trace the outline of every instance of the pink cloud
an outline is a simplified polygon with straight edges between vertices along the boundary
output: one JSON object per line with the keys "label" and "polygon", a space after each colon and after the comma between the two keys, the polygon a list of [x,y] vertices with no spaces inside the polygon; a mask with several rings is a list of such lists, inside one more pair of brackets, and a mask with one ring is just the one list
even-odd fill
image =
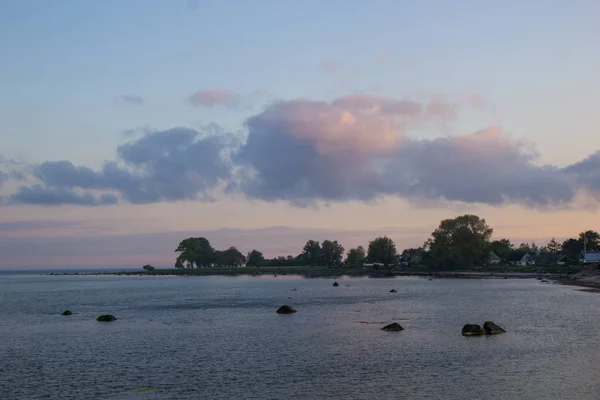
{"label": "pink cloud", "polygon": [[197,107],[212,107],[216,105],[232,105],[236,103],[239,97],[234,93],[230,91],[223,89],[215,89],[213,90],[201,90],[196,92],[188,97],[188,102],[193,105]]}

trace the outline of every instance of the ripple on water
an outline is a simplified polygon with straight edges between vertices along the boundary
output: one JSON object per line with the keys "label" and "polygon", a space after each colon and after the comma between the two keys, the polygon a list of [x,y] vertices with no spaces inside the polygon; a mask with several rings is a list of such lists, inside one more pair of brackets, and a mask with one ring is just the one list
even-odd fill
{"label": "ripple on water", "polygon": [[[12,279],[9,285],[0,278],[2,324],[0,328],[0,398],[5,399],[207,399],[422,398],[544,399],[549,398],[595,399],[600,391],[600,375],[596,366],[600,321],[589,316],[600,312],[600,296],[561,286],[544,286],[533,280],[428,280],[410,278],[394,279],[338,279],[340,287],[332,289],[330,279],[179,278],[154,279],[79,277],[75,279],[42,280]],[[459,333],[464,323],[482,323],[489,318],[509,331],[499,336],[466,338]],[[403,332],[380,332],[381,324],[401,320]],[[289,302],[292,291],[291,305],[299,310],[295,315],[277,315],[276,308]],[[96,323],[95,317],[109,311],[119,319],[109,324]],[[58,314],[68,307],[74,314],[67,318]],[[389,295],[391,287],[399,292]]]}

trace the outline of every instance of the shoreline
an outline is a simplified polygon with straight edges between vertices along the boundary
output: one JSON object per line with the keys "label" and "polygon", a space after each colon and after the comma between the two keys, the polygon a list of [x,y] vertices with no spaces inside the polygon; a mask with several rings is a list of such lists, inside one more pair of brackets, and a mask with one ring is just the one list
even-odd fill
{"label": "shoreline", "polygon": [[267,276],[298,276],[310,279],[338,279],[342,277],[357,278],[383,278],[406,277],[420,277],[432,279],[530,279],[547,280],[557,284],[579,287],[590,292],[600,292],[600,277],[596,281],[593,276],[578,277],[573,273],[539,272],[524,272],[514,271],[500,272],[470,271],[418,271],[402,269],[378,270],[352,270],[318,269],[281,267],[269,269],[254,268],[250,269],[242,268],[230,269],[195,269],[191,270],[163,269],[152,271],[79,272],[47,273],[43,275],[62,276],[188,276],[192,277],[209,276],[252,276],[256,277]]}
{"label": "shoreline", "polygon": [[312,269],[289,269],[283,268],[266,270],[237,268],[239,269],[204,269],[182,270],[169,269],[150,271],[127,271],[105,272],[77,272],[47,273],[43,275],[62,276],[178,276],[238,276],[242,275],[249,276],[301,276],[307,278],[338,278],[342,277],[359,278],[365,277],[374,278],[387,278],[409,276],[445,279],[450,278],[475,279],[529,279],[534,278],[570,281],[569,275],[565,273],[537,272],[495,272],[473,271],[423,271],[399,270],[392,269],[388,270],[356,270]]}

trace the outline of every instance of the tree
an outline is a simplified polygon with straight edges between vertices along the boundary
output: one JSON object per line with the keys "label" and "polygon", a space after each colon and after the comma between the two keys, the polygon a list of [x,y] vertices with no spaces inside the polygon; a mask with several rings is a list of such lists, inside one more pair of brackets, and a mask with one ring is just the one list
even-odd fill
{"label": "tree", "polygon": [[207,239],[202,237],[197,238],[188,238],[181,241],[175,251],[181,254],[177,257],[177,261],[181,264],[187,264],[188,268],[192,268],[195,266],[193,265],[207,267],[215,262],[215,250]]}
{"label": "tree", "polygon": [[425,248],[430,250],[431,262],[435,267],[447,269],[470,268],[485,263],[488,257],[490,246],[490,241],[493,229],[488,226],[485,220],[475,215],[466,214],[452,219],[448,219],[441,221],[440,225],[432,234],[430,239],[425,242]]}
{"label": "tree", "polygon": [[181,269],[185,268],[185,267],[181,259],[178,257],[175,262],[174,267],[177,269]]}
{"label": "tree", "polygon": [[506,260],[514,249],[514,247],[511,242],[507,239],[502,239],[498,240],[490,242],[490,250],[497,254],[502,260],[506,261]]}
{"label": "tree", "polygon": [[247,265],[250,266],[258,267],[262,265],[263,264],[265,260],[263,254],[259,251],[255,249],[248,253],[247,260]]}
{"label": "tree", "polygon": [[303,248],[302,257],[305,263],[309,265],[319,265],[322,261],[321,254],[322,256],[322,250],[319,241],[308,240]]}
{"label": "tree", "polygon": [[546,247],[546,251],[551,254],[554,255],[558,254],[561,250],[561,244],[560,244],[556,241],[554,237],[547,243]]}
{"label": "tree", "polygon": [[336,241],[324,240],[321,246],[321,258],[326,266],[336,266],[341,264],[344,252],[344,247]]}
{"label": "tree", "polygon": [[583,245],[582,241],[572,238],[571,238],[564,241],[562,245],[562,253],[572,259],[577,260],[579,259],[579,255],[583,249]]}
{"label": "tree", "polygon": [[579,242],[581,243],[581,247],[583,250],[584,238],[585,236],[586,241],[585,245],[586,251],[600,251],[600,235],[597,231],[587,230],[589,231],[579,233]]}
{"label": "tree", "polygon": [[532,244],[526,243],[521,243],[518,249],[521,253],[526,254],[524,253],[529,253],[533,255],[536,255],[540,253],[540,249],[539,248],[535,243],[535,242],[530,243]]}
{"label": "tree", "polygon": [[226,250],[222,251],[217,251],[216,254],[217,255],[216,260],[218,265],[222,266],[239,267],[242,263],[243,254],[234,246],[232,246]]}
{"label": "tree", "polygon": [[155,269],[156,268],[150,265],[144,265],[142,268],[146,271],[154,271]]}
{"label": "tree", "polygon": [[382,237],[379,237],[369,242],[368,251],[368,258],[371,262],[383,264],[386,267],[396,262],[397,258],[396,246],[392,239],[386,236]]}
{"label": "tree", "polygon": [[363,264],[366,256],[364,248],[361,245],[356,248],[350,249],[347,255],[346,263],[349,267],[356,268],[360,268]]}

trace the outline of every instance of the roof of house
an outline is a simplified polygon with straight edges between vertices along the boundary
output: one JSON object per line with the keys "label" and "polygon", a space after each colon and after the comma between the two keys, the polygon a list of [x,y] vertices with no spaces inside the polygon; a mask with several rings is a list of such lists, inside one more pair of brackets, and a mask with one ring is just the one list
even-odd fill
{"label": "roof of house", "polygon": [[507,260],[510,261],[523,261],[524,259],[533,258],[533,256],[527,252],[523,251],[516,251],[514,252],[508,256]]}
{"label": "roof of house", "polygon": [[499,260],[501,259],[493,250],[489,252],[490,259],[495,260]]}
{"label": "roof of house", "polygon": [[555,255],[552,259],[554,261],[559,261],[564,259],[565,260],[571,260],[567,255],[563,255],[557,254],[559,255]]}
{"label": "roof of house", "polygon": [[[593,252],[586,252],[585,256],[585,260],[588,261],[596,261],[600,262],[600,252],[595,251]],[[583,254],[582,255],[583,257]]]}

